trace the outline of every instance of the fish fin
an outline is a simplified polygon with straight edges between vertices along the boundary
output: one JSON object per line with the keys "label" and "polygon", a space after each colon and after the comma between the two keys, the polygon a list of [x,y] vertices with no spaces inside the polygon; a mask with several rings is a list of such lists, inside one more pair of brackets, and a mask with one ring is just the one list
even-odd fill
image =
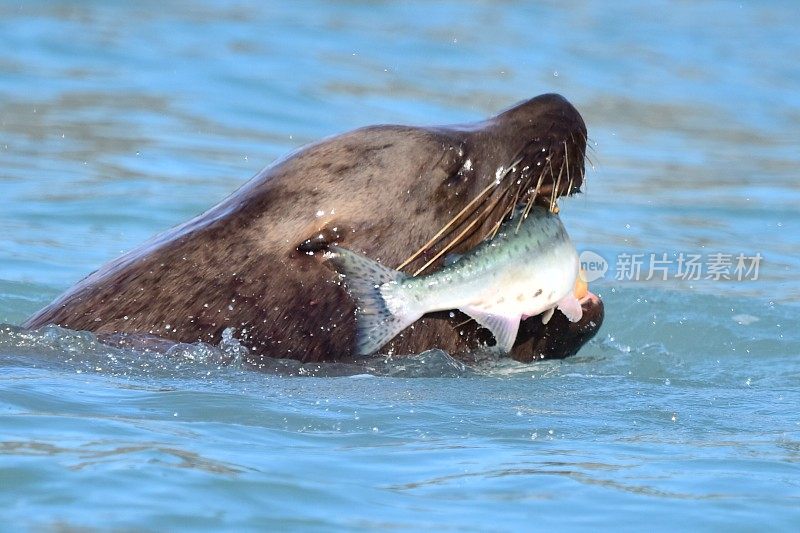
{"label": "fish fin", "polygon": [[552,317],[554,313],[555,307],[553,307],[548,309],[543,313],[542,318],[542,323],[546,325],[550,320]]}
{"label": "fish fin", "polygon": [[[386,267],[364,255],[336,245],[328,246],[330,254],[325,257],[334,267],[338,272],[346,277],[356,278],[363,282],[369,281],[372,284],[381,284],[394,281],[396,282],[407,278],[407,275],[399,271]],[[349,290],[356,290],[355,286]],[[375,289],[370,285],[370,290]]]}
{"label": "fish fin", "polygon": [[557,308],[567,317],[570,322],[577,322],[581,319],[583,314],[581,304],[571,291],[557,303]]}
{"label": "fish fin", "polygon": [[[421,317],[423,313],[417,313],[403,298],[398,282],[408,277],[401,272],[388,268],[365,256],[338,246],[330,246],[326,258],[343,277],[346,289],[356,304],[356,323],[357,327],[356,350],[357,355],[369,355],[376,352],[399,333]],[[383,294],[390,296],[391,301],[387,301]]]}
{"label": "fish fin", "polygon": [[466,314],[472,318],[480,325],[490,330],[494,336],[496,341],[496,346],[501,349],[505,353],[510,353],[516,339],[520,323],[521,316],[507,316],[489,313],[481,309],[470,307],[460,309]]}

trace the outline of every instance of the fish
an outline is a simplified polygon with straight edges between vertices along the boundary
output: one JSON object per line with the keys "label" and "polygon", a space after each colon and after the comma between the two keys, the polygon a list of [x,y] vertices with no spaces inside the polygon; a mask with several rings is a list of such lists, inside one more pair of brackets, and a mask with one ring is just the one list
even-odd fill
{"label": "fish", "polygon": [[398,270],[391,269],[364,255],[337,245],[330,245],[324,257],[338,273],[347,291],[356,304],[356,354],[363,356],[374,354],[401,332],[427,313],[456,309],[460,310],[493,333],[496,348],[504,354],[511,353],[522,319],[544,313],[542,320],[546,325],[557,308],[572,322],[578,322],[582,315],[581,305],[574,293],[579,273],[579,257],[558,215],[537,206],[520,222],[521,212],[502,225],[495,237],[480,244],[471,251],[445,262],[445,266],[430,274],[412,277]]}

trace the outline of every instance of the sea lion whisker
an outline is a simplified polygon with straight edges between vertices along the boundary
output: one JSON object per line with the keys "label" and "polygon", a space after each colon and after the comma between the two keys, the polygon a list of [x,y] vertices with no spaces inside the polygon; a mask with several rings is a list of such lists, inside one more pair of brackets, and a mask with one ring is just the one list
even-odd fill
{"label": "sea lion whisker", "polygon": [[[553,154],[552,153],[548,155],[547,160],[551,179],[555,178],[555,173],[552,166],[552,158]],[[551,212],[552,212],[553,200],[554,195],[556,190],[555,184],[551,191],[551,196],[549,204]]]}
{"label": "sea lion whisker", "polygon": [[570,177],[568,183],[567,192],[568,190],[568,195],[571,195],[572,193],[573,181],[572,177]]}
{"label": "sea lion whisker", "polygon": [[520,215],[520,218],[515,228],[515,234],[518,232],[522,222],[526,217],[529,210],[531,206],[535,200],[537,193],[538,192],[534,191],[527,200],[523,209]]}
{"label": "sea lion whisker", "polygon": [[515,228],[515,233],[518,231],[522,221],[526,219],[531,210],[535,204],[535,200],[536,196],[533,194],[526,205],[516,229]]}
{"label": "sea lion whisker", "polygon": [[[569,162],[567,167],[569,180],[568,183],[568,195],[572,195],[573,193],[573,188],[574,184],[575,174],[569,172]],[[578,192],[580,192],[580,186],[579,184],[577,191]],[[579,173],[580,175],[580,170]]]}
{"label": "sea lion whisker", "polygon": [[486,193],[487,193],[495,187],[497,183],[493,182],[486,187],[460,211],[431,238],[424,245],[397,267],[397,270],[402,269],[416,259],[433,245],[453,226],[456,221],[470,209],[477,205]]}
{"label": "sea lion whisker", "polygon": [[592,151],[592,157],[589,157],[588,153],[585,158],[590,161],[589,162],[592,168],[596,168],[596,167],[599,163],[599,155],[596,151]]}
{"label": "sea lion whisker", "polygon": [[597,152],[595,147],[589,144],[588,138],[584,136],[584,139],[588,139],[585,142],[583,153],[584,158],[589,161],[594,167],[594,163],[592,157],[593,156],[597,156]]}
{"label": "sea lion whisker", "polygon": [[463,321],[453,326],[453,329],[457,329],[469,323],[474,320],[474,319],[470,317]]}
{"label": "sea lion whisker", "polygon": [[503,196],[497,198],[480,214],[451,241],[438,252],[434,256],[415,272],[414,271],[413,276],[417,276],[425,270],[432,264],[455,246],[460,243],[463,238],[473,229],[478,222],[482,222],[484,219],[484,215],[492,211],[502,197]]}
{"label": "sea lion whisker", "polygon": [[[495,178],[495,180],[488,185],[472,200],[444,226],[427,242],[419,249],[396,268],[399,270],[408,265],[440,240],[455,223],[459,219],[469,210],[474,207],[476,208],[483,196],[494,188],[498,186],[507,175],[523,160],[521,156],[512,162],[510,166],[504,168],[502,173]],[[468,214],[473,214],[474,210]]]}
{"label": "sea lion whisker", "polygon": [[587,184],[586,173],[585,169],[581,169],[581,184],[584,193],[587,193]]}
{"label": "sea lion whisker", "polygon": [[565,165],[563,162],[554,186],[551,193],[550,206],[550,211],[555,214],[558,212],[557,207],[557,202],[558,194]]}
{"label": "sea lion whisker", "polygon": [[542,169],[540,174],[535,187],[527,202],[522,214],[519,220],[515,229],[515,234],[518,232],[522,222],[527,216],[531,209],[540,190],[543,181],[546,167]]}
{"label": "sea lion whisker", "polygon": [[570,166],[569,162],[569,158],[568,147],[565,139],[564,143],[564,162],[566,169],[568,182],[567,195],[572,194],[572,178],[570,174],[569,166]]}
{"label": "sea lion whisker", "polygon": [[490,231],[487,234],[485,238],[492,239],[496,236],[497,232],[502,224],[502,223],[506,216],[508,216],[509,211],[506,211],[501,219],[497,221]]}
{"label": "sea lion whisker", "polygon": [[503,222],[508,218],[510,218],[518,203],[521,192],[525,184],[525,179],[520,179],[517,189],[512,200],[508,205],[503,214],[493,226],[491,230],[486,234],[485,238],[493,239],[496,235]]}
{"label": "sea lion whisker", "polygon": [[[504,211],[502,215],[485,237],[490,239],[495,237],[496,234],[503,222],[513,211],[519,199],[520,194],[523,188],[525,181],[523,174],[527,168],[527,166],[520,171],[520,176],[517,189],[512,200]],[[522,161],[522,157],[519,157],[512,165],[510,168],[513,168]],[[527,143],[526,146],[530,144],[531,143]],[[504,193],[504,196],[506,193],[507,189]]]}
{"label": "sea lion whisker", "polygon": [[513,169],[522,162],[523,158],[523,156],[519,155],[508,167],[503,176],[503,178]]}
{"label": "sea lion whisker", "polygon": [[513,198],[512,202],[510,203],[506,213],[501,219],[501,222],[505,217],[505,216],[515,208],[518,202],[523,188],[525,184],[525,180],[521,179],[519,183]]}
{"label": "sea lion whisker", "polygon": [[520,184],[514,199],[509,205],[504,212],[502,217],[495,223],[492,229],[488,232],[486,237],[492,239],[496,236],[497,232],[507,217],[512,214],[514,209],[515,209],[519,193],[522,187],[522,184]]}

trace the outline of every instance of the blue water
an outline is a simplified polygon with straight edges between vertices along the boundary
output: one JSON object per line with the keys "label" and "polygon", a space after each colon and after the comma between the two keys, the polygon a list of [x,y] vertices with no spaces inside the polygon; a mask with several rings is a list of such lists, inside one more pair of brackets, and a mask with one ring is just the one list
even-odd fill
{"label": "blue water", "polygon": [[[473,2],[97,2],[0,1],[0,324],[0,413],[0,528],[180,530],[211,529],[408,529],[501,530],[574,528],[790,530],[800,527],[800,282],[800,32],[800,11],[794,1],[777,2]],[[502,360],[468,368],[438,351],[357,368],[341,365],[307,366],[279,360],[268,374],[242,369],[235,341],[218,347],[178,346],[167,355],[108,348],[88,334],[49,328],[28,333],[17,327],[26,317],[104,262],[216,203],[277,157],[321,137],[372,123],[439,124],[477,120],[544,91],[563,93],[587,120],[591,144],[587,194],[562,203],[563,219],[579,249],[594,251],[611,265],[591,288],[606,300],[607,319],[600,334],[574,358],[524,365]],[[616,275],[621,256],[663,254],[762,254],[758,280],[698,280],[660,279],[632,281]]]}

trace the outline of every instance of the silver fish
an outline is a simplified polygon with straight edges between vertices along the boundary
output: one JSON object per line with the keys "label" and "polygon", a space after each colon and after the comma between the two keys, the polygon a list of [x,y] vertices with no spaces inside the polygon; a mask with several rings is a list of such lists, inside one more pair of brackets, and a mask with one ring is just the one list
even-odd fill
{"label": "silver fish", "polygon": [[492,332],[501,351],[509,354],[515,341],[521,319],[544,313],[543,322],[547,323],[557,307],[573,322],[580,320],[583,309],[573,293],[579,270],[578,254],[558,216],[544,208],[534,207],[517,230],[518,217],[507,222],[494,239],[486,241],[436,272],[418,277],[410,277],[402,272],[387,268],[365,256],[338,246],[331,246],[326,256],[343,278],[346,289],[357,303],[357,354],[366,355],[376,352],[394,337],[428,312],[458,309]]}

